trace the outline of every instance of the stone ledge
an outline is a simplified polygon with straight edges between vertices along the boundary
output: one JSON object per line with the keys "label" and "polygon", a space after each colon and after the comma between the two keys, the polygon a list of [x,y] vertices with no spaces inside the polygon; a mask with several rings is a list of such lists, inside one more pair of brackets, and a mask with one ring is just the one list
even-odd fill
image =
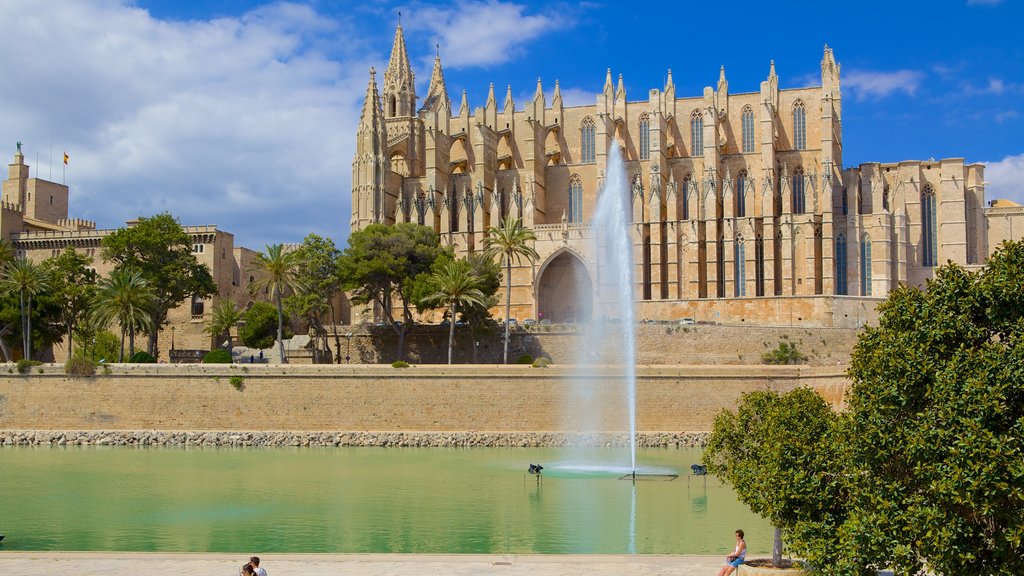
{"label": "stone ledge", "polygon": [[[314,432],[264,431],[196,431],[6,430],[0,432],[0,446],[164,446],[187,447],[504,447],[545,448],[575,446],[606,447],[623,447],[628,445],[628,435],[623,433],[597,433],[593,434],[546,432],[350,432],[336,431]],[[637,434],[637,446],[644,448],[689,448],[706,446],[709,434],[705,432],[647,432]]]}

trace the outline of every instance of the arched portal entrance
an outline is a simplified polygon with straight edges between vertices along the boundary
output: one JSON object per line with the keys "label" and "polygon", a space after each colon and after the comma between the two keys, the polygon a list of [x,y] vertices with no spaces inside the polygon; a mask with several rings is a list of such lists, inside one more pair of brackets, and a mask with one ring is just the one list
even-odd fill
{"label": "arched portal entrance", "polygon": [[541,273],[538,284],[538,319],[545,319],[555,322],[581,322],[591,319],[593,304],[593,290],[590,275],[580,258],[569,251],[563,251],[550,260]]}

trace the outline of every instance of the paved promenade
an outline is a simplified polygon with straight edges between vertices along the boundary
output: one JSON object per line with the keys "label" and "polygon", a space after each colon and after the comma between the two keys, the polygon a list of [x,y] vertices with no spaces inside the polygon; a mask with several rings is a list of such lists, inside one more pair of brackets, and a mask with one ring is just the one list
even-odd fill
{"label": "paved promenade", "polygon": [[[261,554],[261,564],[271,576],[617,576],[710,576],[716,574],[724,559],[719,556],[543,555],[425,555],[365,554]],[[236,576],[241,566],[249,558],[244,554],[107,553],[0,552],[0,574],[23,576],[52,576],[56,574],[73,574],[77,576],[137,576],[143,574],[167,574],[223,576]]]}

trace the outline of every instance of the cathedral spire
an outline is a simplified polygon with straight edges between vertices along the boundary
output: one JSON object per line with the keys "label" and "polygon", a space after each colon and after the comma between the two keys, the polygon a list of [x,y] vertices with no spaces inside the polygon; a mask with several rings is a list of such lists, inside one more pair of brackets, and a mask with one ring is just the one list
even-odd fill
{"label": "cathedral spire", "polygon": [[415,95],[414,77],[407,51],[402,27],[400,23],[396,29],[390,60],[384,75],[384,95],[386,102],[387,117],[406,116],[411,116],[414,112],[416,96]]}
{"label": "cathedral spire", "polygon": [[776,73],[774,60],[773,58],[770,62],[770,69],[768,77],[769,81],[773,80],[777,81],[777,75]]}
{"label": "cathedral spire", "polygon": [[540,77],[537,78],[537,83],[535,93],[535,99],[538,98],[543,98],[543,93],[542,82]]}
{"label": "cathedral spire", "polygon": [[469,111],[468,101],[467,97],[467,93],[465,89],[463,89],[461,95],[461,100],[459,112],[460,116],[468,115]]}
{"label": "cathedral spire", "polygon": [[383,115],[380,103],[380,98],[376,81],[376,73],[375,68],[371,67],[369,72],[370,76],[366,91],[359,124],[367,126],[375,125]]}
{"label": "cathedral spire", "polygon": [[424,107],[429,106],[436,102],[442,102],[449,110],[451,107],[451,103],[449,99],[446,87],[441,60],[439,54],[439,46],[436,46],[437,50],[435,57],[434,65],[426,97],[424,103]]}
{"label": "cathedral spire", "polygon": [[664,89],[667,93],[670,89],[674,90],[675,87],[672,75],[672,70],[668,68],[666,83]]}
{"label": "cathedral spire", "polygon": [[562,103],[562,99],[559,82],[556,78],[555,85],[553,95],[552,103],[552,107],[560,107]]}
{"label": "cathedral spire", "polygon": [[727,91],[728,87],[728,83],[726,77],[725,68],[723,64],[720,70],[720,74],[717,86],[718,92]]}
{"label": "cathedral spire", "polygon": [[507,87],[507,91],[504,103],[505,110],[511,109],[509,108],[514,109],[514,102],[510,83]]}
{"label": "cathedral spire", "polygon": [[485,105],[485,108],[490,109],[496,109],[496,100],[494,92],[494,84],[490,83],[488,95]]}
{"label": "cathedral spire", "polygon": [[606,72],[606,77],[603,89],[603,92],[607,95],[612,94],[614,89],[612,82],[612,77],[611,70],[609,67]]}
{"label": "cathedral spire", "polygon": [[623,79],[623,75],[620,73],[618,76],[618,81],[616,91],[616,100],[621,100],[624,104],[626,95]]}

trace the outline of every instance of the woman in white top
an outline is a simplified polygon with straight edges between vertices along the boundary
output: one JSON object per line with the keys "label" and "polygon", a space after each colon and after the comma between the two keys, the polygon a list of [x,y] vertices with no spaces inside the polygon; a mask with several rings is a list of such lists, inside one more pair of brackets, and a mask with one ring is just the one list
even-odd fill
{"label": "woman in white top", "polygon": [[735,531],[736,542],[736,546],[732,554],[726,557],[726,563],[719,572],[717,576],[728,576],[745,562],[746,546],[743,530],[740,529]]}

